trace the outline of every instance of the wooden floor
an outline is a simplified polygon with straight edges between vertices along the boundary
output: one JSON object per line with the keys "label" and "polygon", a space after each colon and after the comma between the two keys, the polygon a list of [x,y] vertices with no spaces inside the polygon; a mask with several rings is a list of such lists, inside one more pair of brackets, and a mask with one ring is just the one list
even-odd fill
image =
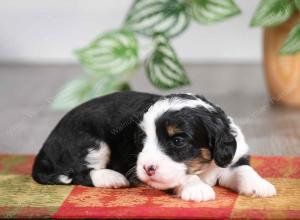
{"label": "wooden floor", "polygon": [[[242,128],[245,134],[253,154],[264,155],[300,155],[300,110],[270,106],[264,83],[262,70],[259,64],[235,65],[215,65],[185,65],[193,85],[172,92],[190,92],[204,95],[224,108],[227,113],[231,115]],[[0,153],[36,153],[49,133],[64,113],[51,111],[48,107],[57,91],[66,81],[82,73],[81,67],[74,65],[23,65],[1,64],[0,69],[0,92],[1,96],[0,107]],[[161,92],[151,87],[142,70],[132,79],[132,85],[135,90],[151,92]]]}

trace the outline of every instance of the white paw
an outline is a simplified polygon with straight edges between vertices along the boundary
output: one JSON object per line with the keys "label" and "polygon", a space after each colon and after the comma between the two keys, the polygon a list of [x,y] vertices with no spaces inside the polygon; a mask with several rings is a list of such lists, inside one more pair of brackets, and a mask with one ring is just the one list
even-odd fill
{"label": "white paw", "polygon": [[59,175],[58,178],[61,183],[66,184],[70,184],[72,182],[72,178],[67,177],[69,176],[63,175]]}
{"label": "white paw", "polygon": [[180,187],[177,192],[179,196],[180,197],[184,200],[189,201],[195,201],[199,202],[203,201],[214,200],[215,198],[215,193],[213,189],[213,188],[208,185],[204,184],[188,184]]}
{"label": "white paw", "polygon": [[90,173],[91,178],[94,186],[96,187],[115,188],[119,188],[129,186],[129,183],[125,176],[115,171],[107,169],[100,169],[98,170],[92,170]]}
{"label": "white paw", "polygon": [[238,189],[239,193],[244,195],[258,197],[270,197],[276,195],[276,191],[275,187],[271,183],[266,180],[262,178],[258,178],[260,179],[255,179],[252,181],[245,181],[241,180],[239,184]]}

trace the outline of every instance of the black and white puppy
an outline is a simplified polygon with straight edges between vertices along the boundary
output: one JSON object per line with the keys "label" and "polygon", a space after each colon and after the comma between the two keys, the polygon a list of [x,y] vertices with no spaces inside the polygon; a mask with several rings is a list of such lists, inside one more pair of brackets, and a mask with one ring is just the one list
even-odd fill
{"label": "black and white puppy", "polygon": [[240,129],[220,108],[200,96],[189,94],[176,94],[164,96],[135,92],[121,92],[94,99],[77,107],[64,116],[49,136],[36,158],[33,168],[32,176],[36,182],[43,184],[74,184],[99,187],[125,187],[140,181],[160,190],[174,189],[178,196],[185,200],[202,201],[215,199],[215,193],[212,187],[217,184],[231,189],[245,195],[267,197],[275,195],[276,191],[273,185],[258,175],[249,164],[249,159],[247,155],[248,146]]}

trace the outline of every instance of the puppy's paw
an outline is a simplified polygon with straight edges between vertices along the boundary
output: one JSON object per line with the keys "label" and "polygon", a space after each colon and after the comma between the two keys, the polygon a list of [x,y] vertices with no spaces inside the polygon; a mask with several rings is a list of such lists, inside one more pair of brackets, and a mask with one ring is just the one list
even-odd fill
{"label": "puppy's paw", "polygon": [[215,193],[213,189],[213,188],[208,185],[203,183],[204,184],[189,184],[179,187],[177,192],[178,196],[187,201],[195,201],[199,202],[203,201],[214,200],[215,198]]}
{"label": "puppy's paw", "polygon": [[256,197],[271,197],[276,195],[276,191],[275,187],[271,183],[266,180],[262,178],[258,178],[260,179],[253,179],[253,181],[245,181],[241,180],[239,185],[238,188],[239,193],[244,195]]}
{"label": "puppy's paw", "polygon": [[107,169],[100,169],[98,170],[92,170],[90,173],[91,178],[94,186],[96,187],[113,188],[120,188],[129,186],[129,183],[125,176],[115,171]]}

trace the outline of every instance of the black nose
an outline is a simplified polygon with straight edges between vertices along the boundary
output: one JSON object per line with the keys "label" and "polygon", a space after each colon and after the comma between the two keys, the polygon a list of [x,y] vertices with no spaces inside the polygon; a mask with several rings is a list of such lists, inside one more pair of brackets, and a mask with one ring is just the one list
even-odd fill
{"label": "black nose", "polygon": [[147,166],[144,165],[143,168],[147,174],[148,176],[152,176],[155,175],[155,171],[157,170],[157,166],[153,165]]}

